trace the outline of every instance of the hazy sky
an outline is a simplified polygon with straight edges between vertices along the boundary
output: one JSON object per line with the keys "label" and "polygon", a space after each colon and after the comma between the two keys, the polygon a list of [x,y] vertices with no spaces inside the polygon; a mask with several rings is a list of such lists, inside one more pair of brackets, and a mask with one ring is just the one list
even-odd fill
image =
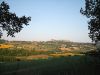
{"label": "hazy sky", "polygon": [[[21,32],[15,35],[16,37],[14,38],[10,37],[6,37],[6,33],[5,32],[3,38],[9,40],[26,40],[30,41],[37,40],[48,40],[52,39],[63,40],[69,40],[79,42],[89,42],[91,41],[89,37],[88,36],[88,29],[87,18],[84,16],[80,14],[80,8],[83,7],[84,7],[84,0],[5,0],[10,6],[10,10],[11,12],[15,12],[18,16],[23,16],[23,15],[27,16],[31,16],[31,21],[29,26],[25,26]],[[0,0],[0,1],[4,1],[2,0]]]}

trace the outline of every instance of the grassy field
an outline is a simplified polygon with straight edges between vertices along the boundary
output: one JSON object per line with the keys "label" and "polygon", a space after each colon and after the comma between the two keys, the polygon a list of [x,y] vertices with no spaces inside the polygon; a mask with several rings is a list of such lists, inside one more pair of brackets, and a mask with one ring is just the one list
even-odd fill
{"label": "grassy field", "polygon": [[68,56],[66,57],[53,58],[45,59],[39,59],[30,61],[26,61],[12,62],[6,62],[0,63],[0,75],[99,75],[100,71],[99,73],[100,69],[100,60],[97,60],[99,59],[94,57],[88,56]]}
{"label": "grassy field", "polygon": [[[7,45],[3,45],[2,43],[2,46],[0,49],[0,75],[99,75],[100,67],[100,58],[88,55],[89,54],[83,54],[87,52],[87,51],[91,51],[96,49],[95,48],[92,44],[84,43],[75,43],[59,41],[50,41],[48,42],[13,42],[3,43]],[[7,46],[5,47],[3,49],[3,46]],[[11,46],[9,47],[11,48],[7,48],[7,47]]]}

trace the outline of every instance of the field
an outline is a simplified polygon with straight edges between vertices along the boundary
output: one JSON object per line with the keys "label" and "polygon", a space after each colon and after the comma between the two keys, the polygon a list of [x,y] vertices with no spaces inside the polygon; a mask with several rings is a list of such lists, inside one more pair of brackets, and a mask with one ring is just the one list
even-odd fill
{"label": "field", "polygon": [[33,41],[35,42],[18,41],[5,42],[3,45],[10,46],[9,48],[0,48],[0,75],[98,75],[100,70],[100,59],[97,57],[91,56],[87,54],[85,54],[89,51],[95,51],[95,49],[96,49],[94,45],[90,43],[79,43],[66,41],[56,40],[58,41],[53,41],[39,42]]}

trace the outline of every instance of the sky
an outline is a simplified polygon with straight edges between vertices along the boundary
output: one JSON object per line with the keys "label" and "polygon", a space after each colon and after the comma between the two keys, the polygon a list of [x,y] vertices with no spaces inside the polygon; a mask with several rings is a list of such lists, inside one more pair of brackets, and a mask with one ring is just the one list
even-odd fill
{"label": "sky", "polygon": [[[15,34],[15,37],[7,37],[5,31],[2,38],[8,40],[29,41],[45,41],[53,39],[60,40],[68,40],[76,42],[91,42],[91,40],[88,35],[89,31],[88,29],[87,18],[80,13],[80,8],[83,7],[84,7],[84,0],[5,0],[9,5],[10,7],[10,12],[15,12],[19,17],[24,15],[28,17],[29,16],[31,16],[31,21],[29,22],[29,26],[24,26],[24,27],[20,33]],[[1,3],[3,0],[0,0]]]}

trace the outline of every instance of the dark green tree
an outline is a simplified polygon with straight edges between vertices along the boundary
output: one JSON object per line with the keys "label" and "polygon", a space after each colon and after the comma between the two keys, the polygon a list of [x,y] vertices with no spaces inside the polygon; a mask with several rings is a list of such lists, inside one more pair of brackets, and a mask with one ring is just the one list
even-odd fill
{"label": "dark green tree", "polygon": [[3,1],[0,5],[0,39],[3,34],[3,31],[7,31],[7,36],[11,36],[14,37],[14,34],[20,32],[22,29],[25,24],[26,26],[30,24],[27,23],[31,20],[31,17],[21,16],[23,17],[18,17],[16,14],[9,11],[10,8],[8,4]]}
{"label": "dark green tree", "polygon": [[92,40],[94,42],[100,41],[100,0],[85,0],[85,8],[81,8],[80,13],[81,11],[81,14],[85,15],[88,19],[89,17],[88,26],[89,31],[90,29],[89,36]]}

